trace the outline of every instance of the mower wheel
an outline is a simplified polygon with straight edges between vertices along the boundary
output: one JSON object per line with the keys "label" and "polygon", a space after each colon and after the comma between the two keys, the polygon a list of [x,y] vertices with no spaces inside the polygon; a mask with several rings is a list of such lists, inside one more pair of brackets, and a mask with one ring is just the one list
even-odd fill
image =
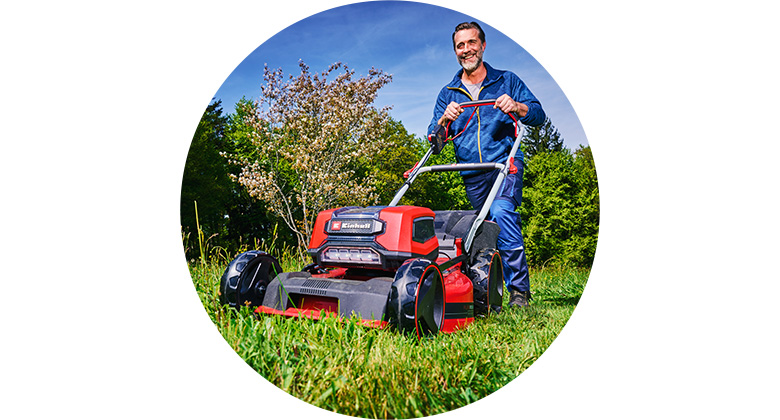
{"label": "mower wheel", "polygon": [[229,263],[220,281],[219,296],[220,304],[229,306],[236,309],[242,305],[252,307],[262,304],[266,289],[271,280],[283,271],[276,258],[262,251],[253,251],[243,252]]}
{"label": "mower wheel", "polygon": [[404,333],[414,333],[419,337],[437,334],[442,324],[444,316],[444,286],[442,274],[437,265],[428,260],[422,258],[405,261],[397,271],[391,287],[387,309],[388,322]]}
{"label": "mower wheel", "polygon": [[504,282],[501,258],[497,250],[493,249],[484,249],[479,251],[475,259],[475,263],[471,266],[469,276],[473,283],[474,305],[475,315],[487,315],[490,313],[500,313],[502,305]]}

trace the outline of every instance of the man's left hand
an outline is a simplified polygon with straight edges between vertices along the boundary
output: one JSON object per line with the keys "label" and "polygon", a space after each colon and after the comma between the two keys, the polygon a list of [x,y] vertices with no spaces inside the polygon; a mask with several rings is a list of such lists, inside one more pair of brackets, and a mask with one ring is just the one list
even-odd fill
{"label": "man's left hand", "polygon": [[528,110],[528,106],[522,103],[517,102],[512,99],[509,95],[505,94],[496,99],[494,107],[499,109],[503,112],[507,114],[514,112],[519,116],[523,117],[527,114]]}

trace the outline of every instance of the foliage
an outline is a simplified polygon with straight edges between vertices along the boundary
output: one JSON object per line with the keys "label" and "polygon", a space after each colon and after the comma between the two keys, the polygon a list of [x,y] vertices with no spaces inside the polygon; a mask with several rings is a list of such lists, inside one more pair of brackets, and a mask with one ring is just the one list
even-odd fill
{"label": "foliage", "polygon": [[412,167],[422,155],[424,149],[421,140],[406,131],[402,123],[389,117],[383,130],[384,141],[388,146],[379,150],[373,159],[367,164],[369,173],[373,173],[372,182],[378,198],[377,203],[386,204],[390,202],[404,181],[403,172]]}
{"label": "foliage", "polygon": [[[275,70],[265,69],[261,98],[248,111],[244,122],[251,130],[248,134],[254,148],[250,153],[238,151],[229,155],[232,163],[241,165],[241,172],[233,178],[245,188],[251,196],[261,201],[293,231],[301,248],[307,245],[317,215],[321,210],[342,205],[364,205],[377,203],[373,175],[366,167],[383,147],[387,146],[382,132],[387,120],[387,109],[378,110],[372,106],[378,90],[391,80],[391,76],[373,68],[364,76],[356,79],[354,71],[337,62],[321,74],[312,74],[304,63],[299,62],[300,74],[285,81],[281,69]],[[341,70],[331,81],[329,75]]]}
{"label": "foliage", "polygon": [[197,127],[188,153],[183,176],[180,202],[181,220],[183,234],[194,236],[198,235],[196,219],[196,201],[200,228],[210,236],[224,232],[225,226],[224,209],[232,198],[232,183],[228,176],[225,162],[219,155],[219,143],[224,135],[224,131],[227,123],[227,117],[222,116],[221,101],[212,101],[205,111]]}
{"label": "foliage", "polygon": [[[424,174],[418,178],[421,185],[414,197],[420,205],[437,210],[471,210],[472,208],[467,198],[462,178],[458,172],[440,172],[438,173],[430,173]],[[428,163],[430,165],[442,165],[456,162],[454,147],[449,142],[439,155],[432,156]]]}
{"label": "foliage", "polygon": [[542,266],[548,264],[588,267],[592,264],[598,233],[599,199],[595,169],[589,147],[581,148],[574,154],[565,149],[558,151],[545,151],[537,154],[526,160],[522,208],[521,215],[524,222],[523,230],[529,264],[533,266]]}
{"label": "foliage", "polygon": [[249,101],[240,101],[234,114],[224,116],[220,100],[215,100],[207,107],[196,129],[187,158],[182,183],[180,215],[186,256],[191,259],[197,256],[199,243],[205,241],[211,245],[233,250],[242,245],[268,239],[272,231],[284,241],[294,240],[287,231],[278,228],[280,221],[265,209],[265,205],[250,197],[246,191],[231,180],[229,176],[239,174],[240,168],[223,159],[222,154],[248,150],[250,145],[245,126],[241,122],[245,115],[244,105]]}
{"label": "foliage", "polygon": [[[429,141],[418,138],[407,132],[401,123],[390,118],[385,129],[386,141],[390,146],[380,151],[373,165],[370,169],[375,174],[376,190],[379,196],[379,203],[386,204],[390,202],[405,180],[402,174],[415,166],[429,148]],[[407,191],[399,204],[404,205],[414,205],[439,210],[470,209],[461,177],[457,172],[424,173],[417,178],[411,188]],[[446,164],[455,162],[455,156],[453,146],[446,146],[439,155],[433,155],[426,164],[431,165]]]}
{"label": "foliage", "polygon": [[600,205],[598,183],[594,160],[590,146],[584,147],[580,146],[575,152],[574,168],[576,176],[577,194],[574,198],[577,208],[577,218],[580,223],[576,240],[576,250],[575,255],[579,256],[576,262],[579,266],[591,267],[597,246],[600,215]]}
{"label": "foliage", "polygon": [[560,151],[564,149],[563,143],[564,141],[557,129],[547,117],[542,125],[534,127],[532,126],[526,126],[525,131],[521,140],[521,147],[526,158],[530,158],[537,154],[547,151]]}
{"label": "foliage", "polygon": [[[228,237],[232,248],[257,241],[269,240],[272,236],[286,243],[296,243],[296,236],[286,226],[283,220],[270,211],[264,203],[250,196],[248,190],[233,182],[233,195],[234,199],[226,210],[228,218]],[[251,139],[252,129],[245,123],[254,110],[254,102],[242,97],[236,104],[233,113],[229,115],[225,136],[226,140],[221,151],[223,156],[241,155],[251,159],[257,159],[257,151]],[[242,167],[226,159],[222,159],[228,162],[229,175],[234,178],[241,174]]]}
{"label": "foliage", "polygon": [[[359,326],[352,320],[341,322],[331,318],[316,322],[273,316],[256,316],[244,308],[240,313],[219,305],[216,292],[225,262],[214,258],[208,265],[192,264],[190,268],[194,283],[204,306],[225,340],[249,365],[277,387],[304,401],[325,409],[347,415],[368,418],[409,418],[433,415],[453,410],[485,397],[509,383],[535,362],[554,340],[568,320],[580,298],[588,276],[587,270],[531,270],[531,279],[534,289],[534,299],[530,308],[522,311],[506,310],[498,315],[478,319],[468,328],[452,334],[440,334],[431,339],[419,340],[390,329],[379,330]],[[282,259],[284,271],[294,271],[305,262]]]}

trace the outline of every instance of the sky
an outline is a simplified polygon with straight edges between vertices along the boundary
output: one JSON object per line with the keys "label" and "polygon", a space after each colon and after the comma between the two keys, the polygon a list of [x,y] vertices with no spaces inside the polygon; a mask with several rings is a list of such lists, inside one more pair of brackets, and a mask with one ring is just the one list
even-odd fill
{"label": "sky", "polygon": [[457,23],[477,20],[486,32],[486,48],[484,60],[495,68],[514,71],[524,81],[540,101],[548,116],[563,138],[565,146],[573,151],[580,145],[588,145],[587,139],[573,108],[550,74],[519,44],[484,22],[446,8],[422,3],[382,1],[353,4],[334,8],[301,20],[276,34],[250,53],[227,78],[213,98],[222,100],[224,112],[233,112],[235,102],[244,97],[255,99],[259,96],[264,66],[274,69],[281,68],[286,75],[299,73],[298,60],[305,62],[313,73],[319,73],[335,62],[343,62],[360,75],[365,75],[372,66],[393,75],[393,81],[381,89],[374,104],[378,107],[391,106],[390,116],[402,122],[408,131],[420,137],[425,137],[436,97],[440,89],[451,80],[459,68],[451,43],[451,35]]}

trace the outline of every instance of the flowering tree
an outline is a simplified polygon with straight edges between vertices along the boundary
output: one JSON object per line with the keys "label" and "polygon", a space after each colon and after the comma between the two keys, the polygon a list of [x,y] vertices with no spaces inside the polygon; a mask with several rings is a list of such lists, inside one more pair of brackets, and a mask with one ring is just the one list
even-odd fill
{"label": "flowering tree", "polygon": [[265,69],[261,98],[253,103],[244,103],[245,122],[249,130],[249,140],[253,146],[251,152],[231,155],[232,163],[240,165],[241,171],[232,178],[245,187],[251,196],[265,203],[297,235],[299,246],[306,247],[317,215],[322,210],[342,205],[367,205],[376,203],[373,174],[365,169],[374,156],[386,145],[382,131],[386,124],[389,108],[376,109],[372,105],[379,89],[391,81],[392,76],[372,67],[367,76],[355,78],[355,71],[340,63],[335,63],[321,74],[312,74],[304,63],[299,62],[300,75],[284,78],[281,69],[275,70]]}

